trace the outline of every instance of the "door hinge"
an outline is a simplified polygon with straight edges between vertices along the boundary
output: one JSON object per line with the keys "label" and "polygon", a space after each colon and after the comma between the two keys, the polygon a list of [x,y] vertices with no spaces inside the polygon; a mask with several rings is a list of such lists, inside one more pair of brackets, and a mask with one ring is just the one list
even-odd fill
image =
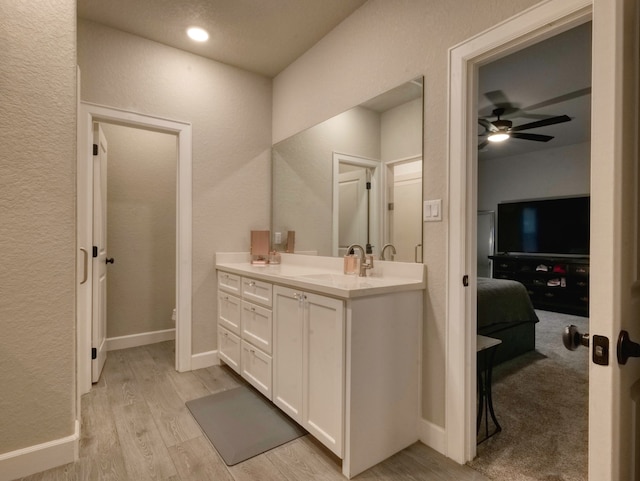
{"label": "door hinge", "polygon": [[389,204],[388,202],[388,209],[389,211],[393,211],[394,209],[394,203],[390,202]]}
{"label": "door hinge", "polygon": [[464,287],[468,287],[469,283],[469,277],[468,275],[464,275],[462,279],[463,285]]}
{"label": "door hinge", "polygon": [[93,360],[97,359],[97,350],[96,348],[92,348],[91,351],[91,359]]}
{"label": "door hinge", "polygon": [[92,256],[93,258],[97,258],[98,256],[98,248],[97,246],[93,246],[92,251]]}
{"label": "door hinge", "polygon": [[98,146],[97,144],[93,144],[93,154],[94,156],[98,155]]}

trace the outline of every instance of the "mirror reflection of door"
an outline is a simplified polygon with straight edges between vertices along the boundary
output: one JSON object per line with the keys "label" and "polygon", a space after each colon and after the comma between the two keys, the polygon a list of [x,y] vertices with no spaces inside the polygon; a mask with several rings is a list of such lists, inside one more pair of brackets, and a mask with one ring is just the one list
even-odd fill
{"label": "mirror reflection of door", "polygon": [[[409,262],[416,262],[416,247],[422,243],[422,159],[404,161],[388,164],[387,179],[388,197],[387,201],[388,217],[388,242],[394,245],[397,254],[393,257],[394,261]],[[418,247],[418,260],[422,256]]]}
{"label": "mirror reflection of door", "polygon": [[348,246],[355,243],[364,247],[368,240],[369,223],[368,218],[368,204],[369,200],[366,187],[367,177],[367,168],[341,163],[339,178],[339,229],[338,233],[339,255],[345,255]]}

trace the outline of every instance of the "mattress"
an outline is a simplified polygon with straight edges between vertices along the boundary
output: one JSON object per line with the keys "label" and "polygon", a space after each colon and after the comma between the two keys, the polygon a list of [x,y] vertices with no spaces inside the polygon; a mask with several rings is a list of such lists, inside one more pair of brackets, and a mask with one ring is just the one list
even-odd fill
{"label": "mattress", "polygon": [[514,280],[493,279],[478,277],[477,282],[477,324],[479,332],[492,328],[496,329],[522,323],[537,323],[538,319],[527,291],[523,284]]}

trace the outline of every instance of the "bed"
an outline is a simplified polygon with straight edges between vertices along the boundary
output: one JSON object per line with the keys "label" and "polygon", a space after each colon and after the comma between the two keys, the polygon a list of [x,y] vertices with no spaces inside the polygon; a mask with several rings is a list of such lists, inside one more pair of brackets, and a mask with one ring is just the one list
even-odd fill
{"label": "bed", "polygon": [[502,343],[497,350],[494,364],[498,364],[535,349],[535,325],[538,319],[527,291],[523,284],[514,280],[492,279],[480,277],[477,280],[477,334],[501,339]]}

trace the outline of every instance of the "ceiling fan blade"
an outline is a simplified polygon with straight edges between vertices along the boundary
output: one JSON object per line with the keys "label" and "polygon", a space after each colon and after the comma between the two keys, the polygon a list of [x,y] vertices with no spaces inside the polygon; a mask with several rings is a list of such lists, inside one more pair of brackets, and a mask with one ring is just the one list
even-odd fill
{"label": "ceiling fan blade", "polygon": [[478,150],[481,150],[485,148],[489,143],[489,141],[485,141],[487,140],[484,141],[478,145]]}
{"label": "ceiling fan blade", "polygon": [[512,127],[511,131],[514,132],[547,126],[565,122],[571,121],[571,118],[566,115],[562,115],[529,123],[518,126]]}
{"label": "ceiling fan blade", "polygon": [[484,95],[493,105],[492,110],[496,108],[501,108],[505,111],[500,115],[504,116],[508,116],[515,113],[519,111],[519,108],[514,105],[510,102],[505,94],[502,90],[497,90],[484,93]]}
{"label": "ceiling fan blade", "polygon": [[492,122],[487,119],[479,118],[478,123],[482,126],[488,131],[494,131],[498,129],[494,126]]}
{"label": "ceiling fan blade", "polygon": [[587,87],[585,88],[576,90],[560,96],[556,97],[550,99],[527,107],[522,110],[526,110],[524,111],[535,110],[544,107],[552,105],[574,99],[591,93],[591,87]]}
{"label": "ceiling fan blade", "polygon": [[512,132],[510,135],[511,138],[543,142],[547,142],[555,137],[551,136],[538,134],[524,133]]}

